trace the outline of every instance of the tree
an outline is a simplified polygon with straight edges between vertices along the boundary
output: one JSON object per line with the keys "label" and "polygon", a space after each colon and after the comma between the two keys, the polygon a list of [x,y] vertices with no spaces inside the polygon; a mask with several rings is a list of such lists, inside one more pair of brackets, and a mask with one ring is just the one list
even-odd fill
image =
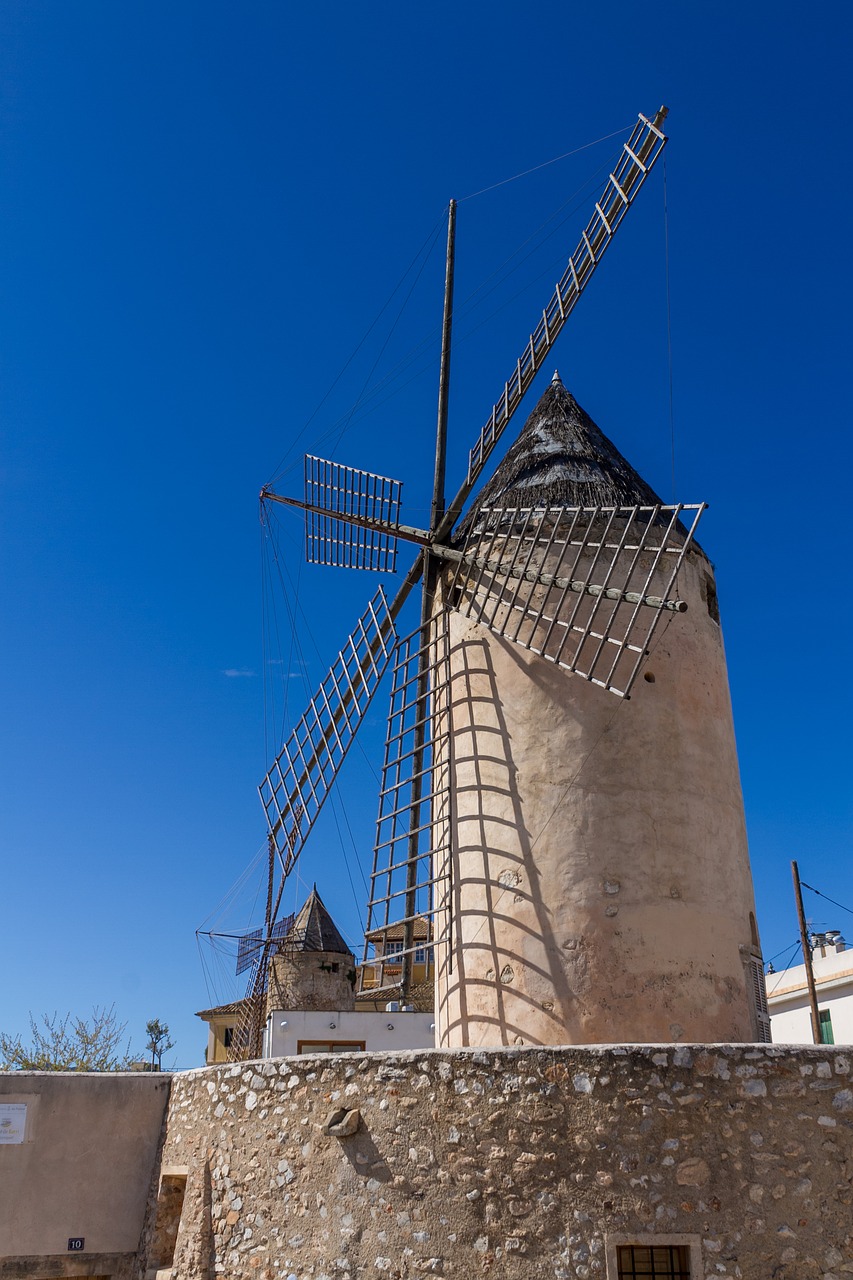
{"label": "tree", "polygon": [[21,1037],[0,1033],[0,1066],[8,1070],[65,1071],[111,1071],[125,1069],[129,1064],[129,1041],[123,1055],[118,1053],[118,1047],[124,1037],[126,1023],[118,1023],[114,1005],[108,1009],[94,1006],[91,1019],[73,1017],[69,1012],[61,1020],[56,1012],[51,1018],[43,1014],[40,1025],[29,1015],[32,1042],[26,1045]]}
{"label": "tree", "polygon": [[151,1053],[151,1071],[158,1071],[162,1070],[162,1055],[174,1047],[174,1043],[171,1039],[168,1024],[162,1024],[157,1018],[146,1023],[146,1033],[148,1037],[146,1047]]}

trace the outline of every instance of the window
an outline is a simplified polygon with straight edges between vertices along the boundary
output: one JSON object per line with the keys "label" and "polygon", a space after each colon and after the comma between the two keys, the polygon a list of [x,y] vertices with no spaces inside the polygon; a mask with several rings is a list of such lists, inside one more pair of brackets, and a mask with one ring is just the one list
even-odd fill
{"label": "window", "polygon": [[385,948],[385,955],[389,957],[394,956],[398,956],[402,954],[404,948],[404,944],[402,940],[395,940],[393,941],[387,941]]}
{"label": "window", "polygon": [[617,1249],[618,1280],[647,1280],[652,1277],[656,1280],[691,1280],[689,1249],[682,1245],[662,1244],[660,1245],[620,1245]]}
{"label": "window", "polygon": [[228,1026],[224,1028],[223,1037],[223,1043],[225,1048],[227,1049],[231,1047],[233,1042],[235,1028],[232,1026]]}
{"label": "window", "polygon": [[831,1018],[831,1013],[829,1009],[818,1009],[819,1020],[820,1042],[824,1044],[835,1044]]}
{"label": "window", "polygon": [[339,1041],[335,1042],[305,1041],[299,1040],[297,1044],[297,1054],[334,1053],[341,1053],[365,1050],[365,1041]]}
{"label": "window", "polygon": [[752,983],[753,1006],[758,1030],[758,1038],[760,1042],[772,1042],[771,1026],[767,1001],[763,961],[753,956],[749,962],[749,971],[751,975]]}
{"label": "window", "polygon": [[432,964],[433,960],[432,952],[432,948],[429,948],[424,945],[418,945],[414,951],[414,962],[417,964]]}
{"label": "window", "polygon": [[706,574],[701,587],[703,597],[706,603],[709,615],[715,623],[720,624],[720,617],[716,587],[713,578]]}

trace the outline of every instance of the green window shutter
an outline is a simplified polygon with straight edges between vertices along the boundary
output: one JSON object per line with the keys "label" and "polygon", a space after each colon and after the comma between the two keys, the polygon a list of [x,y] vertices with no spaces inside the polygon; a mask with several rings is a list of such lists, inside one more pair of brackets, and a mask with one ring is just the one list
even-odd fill
{"label": "green window shutter", "polygon": [[824,1044],[835,1044],[831,1018],[831,1013],[829,1009],[819,1009],[820,1042]]}

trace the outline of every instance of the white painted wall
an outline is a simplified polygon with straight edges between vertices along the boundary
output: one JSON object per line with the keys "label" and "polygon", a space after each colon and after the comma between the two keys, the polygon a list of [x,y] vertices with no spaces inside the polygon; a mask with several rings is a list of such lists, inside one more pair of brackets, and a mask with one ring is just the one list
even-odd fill
{"label": "white painted wall", "polygon": [[[810,1016],[805,966],[801,965],[767,976],[768,1007],[770,1011],[773,1043],[810,1044],[813,1040]],[[853,950],[836,951],[827,947],[824,955],[819,950],[814,953],[813,964],[819,1009],[826,1009],[830,1011],[835,1044],[853,1044]]]}
{"label": "white painted wall", "polygon": [[434,1014],[421,1012],[288,1010],[276,1010],[269,1017],[266,1036],[266,1056],[275,1057],[296,1055],[300,1041],[365,1041],[365,1051],[404,1050],[435,1047]]}

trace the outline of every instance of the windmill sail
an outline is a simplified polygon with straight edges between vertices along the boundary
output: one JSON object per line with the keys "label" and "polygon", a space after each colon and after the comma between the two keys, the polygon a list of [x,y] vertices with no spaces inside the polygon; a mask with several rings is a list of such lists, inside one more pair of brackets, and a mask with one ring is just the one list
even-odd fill
{"label": "windmill sail", "polygon": [[[623,698],[629,695],[662,614],[683,611],[686,605],[672,595],[679,569],[705,505],[654,505],[575,507],[567,506],[483,508],[470,527],[451,593],[458,609],[495,633]],[[681,517],[692,516],[685,530]]]}
{"label": "windmill sail", "polygon": [[[446,855],[449,836],[450,782],[447,758],[450,710],[449,706],[448,635],[444,614],[437,616],[425,642],[421,627],[400,641],[392,666],[392,683],[366,929],[362,983],[366,979],[373,994],[392,993],[402,986],[402,968],[416,951],[425,950],[436,941],[434,919],[446,914],[444,901],[448,886]],[[427,671],[426,697],[421,684],[423,669]]]}
{"label": "windmill sail", "polygon": [[396,640],[396,632],[383,590],[378,590],[305,711],[258,789],[285,877],[289,873],[316,819],[390,659]]}
{"label": "windmill sail", "polygon": [[470,490],[569,316],[610,244],[634,197],[645,181],[667,140],[660,127],[667,113],[662,107],[652,122],[641,114],[628,141],[624,145],[618,161],[595,205],[594,212],[554,292],[503,390],[469,455],[468,484]]}
{"label": "windmill sail", "polygon": [[397,542],[394,531],[399,522],[402,485],[397,480],[349,467],[310,455],[305,455],[306,559],[309,563],[390,572],[395,572]]}

